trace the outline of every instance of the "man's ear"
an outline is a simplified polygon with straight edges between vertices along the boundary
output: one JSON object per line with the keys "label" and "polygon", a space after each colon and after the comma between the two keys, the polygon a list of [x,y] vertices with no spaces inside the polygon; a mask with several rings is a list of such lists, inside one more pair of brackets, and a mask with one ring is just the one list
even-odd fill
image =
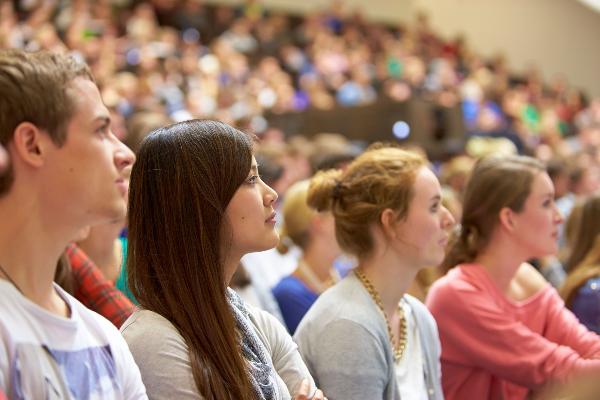
{"label": "man's ear", "polygon": [[515,222],[514,218],[515,212],[511,209],[508,207],[504,207],[500,210],[499,217],[499,221],[501,226],[508,231],[511,232],[515,230]]}
{"label": "man's ear", "polygon": [[23,162],[34,167],[39,167],[43,165],[46,146],[49,138],[35,125],[29,122],[21,122],[15,129],[13,139],[10,145],[13,147],[16,154]]}

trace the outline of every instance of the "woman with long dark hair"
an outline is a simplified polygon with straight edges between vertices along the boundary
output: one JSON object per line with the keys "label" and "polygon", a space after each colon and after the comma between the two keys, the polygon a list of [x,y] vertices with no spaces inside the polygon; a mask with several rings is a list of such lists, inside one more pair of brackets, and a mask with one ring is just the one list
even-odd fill
{"label": "woman with long dark hair", "polygon": [[278,194],[261,181],[253,154],[253,142],[249,136],[221,122],[192,120],[159,129],[150,134],[142,144],[131,176],[129,210],[129,253],[127,264],[129,285],[141,308],[121,328],[139,367],[150,397],[157,399],[291,399],[322,398],[284,327],[272,316],[244,304],[228,285],[243,255],[249,252],[267,250],[278,243],[273,206]]}

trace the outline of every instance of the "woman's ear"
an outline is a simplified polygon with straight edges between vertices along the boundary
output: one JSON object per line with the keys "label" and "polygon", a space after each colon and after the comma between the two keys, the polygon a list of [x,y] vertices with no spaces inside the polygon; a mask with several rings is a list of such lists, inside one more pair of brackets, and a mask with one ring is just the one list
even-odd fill
{"label": "woman's ear", "polygon": [[508,207],[503,207],[500,211],[499,216],[499,220],[501,228],[502,227],[509,232],[513,232],[515,229],[515,212],[511,209]]}
{"label": "woman's ear", "polygon": [[380,224],[383,232],[387,238],[393,239],[397,238],[397,233],[396,228],[399,221],[398,220],[397,214],[393,209],[387,208],[380,214]]}

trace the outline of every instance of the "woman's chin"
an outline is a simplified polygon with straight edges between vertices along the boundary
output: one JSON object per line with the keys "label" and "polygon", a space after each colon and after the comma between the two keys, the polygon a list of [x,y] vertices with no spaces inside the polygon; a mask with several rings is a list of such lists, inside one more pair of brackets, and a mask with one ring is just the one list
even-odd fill
{"label": "woman's chin", "polygon": [[273,235],[268,238],[265,238],[265,241],[259,245],[252,251],[250,252],[260,252],[270,250],[276,247],[279,243],[279,236],[276,231],[273,231]]}

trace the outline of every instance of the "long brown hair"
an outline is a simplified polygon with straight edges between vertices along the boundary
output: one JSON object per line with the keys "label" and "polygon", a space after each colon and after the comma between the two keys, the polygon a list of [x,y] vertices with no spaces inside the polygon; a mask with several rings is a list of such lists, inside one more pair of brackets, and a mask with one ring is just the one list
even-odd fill
{"label": "long brown hair", "polygon": [[524,156],[508,156],[500,157],[492,156],[481,159],[477,162],[470,177],[464,193],[463,210],[460,227],[452,234],[447,254],[441,266],[442,270],[446,271],[459,264],[473,261],[480,251],[486,247],[498,222],[499,213],[505,206],[519,213],[523,208],[526,200],[530,193],[534,177],[538,173],[545,171],[544,165],[539,161],[533,158]]}
{"label": "long brown hair", "polygon": [[199,393],[205,399],[253,399],[254,395],[241,351],[235,323],[226,296],[221,237],[225,209],[236,191],[246,178],[251,166],[252,154],[252,141],[249,136],[221,122],[193,120],[175,124],[152,132],[142,143],[131,176],[128,220],[129,232],[129,250],[127,269],[130,289],[143,308],[156,312],[170,321],[182,335],[188,347],[192,372]]}
{"label": "long brown hair", "polygon": [[568,306],[570,306],[574,296],[582,285],[589,279],[596,276],[600,276],[600,224],[597,223],[600,219],[600,195],[595,195],[587,199],[584,203],[577,204],[568,220],[572,222],[573,236],[569,240],[571,250],[566,264],[566,268],[569,274],[560,291],[561,295]]}

